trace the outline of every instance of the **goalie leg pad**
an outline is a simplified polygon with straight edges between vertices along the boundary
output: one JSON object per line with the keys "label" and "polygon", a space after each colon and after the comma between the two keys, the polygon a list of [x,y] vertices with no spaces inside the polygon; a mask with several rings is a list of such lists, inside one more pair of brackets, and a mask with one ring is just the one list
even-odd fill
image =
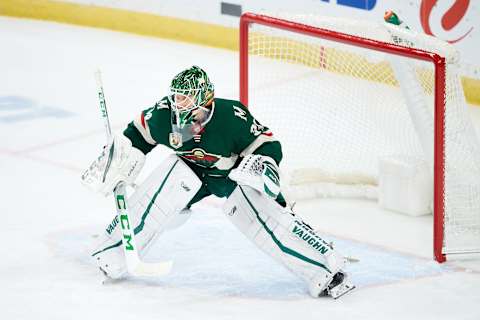
{"label": "goalie leg pad", "polygon": [[[127,208],[133,225],[140,256],[144,256],[159,234],[166,230],[175,228],[183,224],[190,217],[190,210],[186,208],[187,205],[201,187],[201,181],[189,167],[179,158],[175,155],[171,155],[144,181],[127,201]],[[127,272],[121,240],[122,234],[120,224],[116,215],[98,240],[93,250],[92,255],[99,267],[111,278],[120,278]]]}
{"label": "goalie leg pad", "polygon": [[224,212],[238,229],[243,233],[263,251],[286,266],[290,270],[306,281],[311,295],[317,297],[325,290],[335,274],[341,270],[345,262],[344,257],[336,251],[288,208],[284,208],[270,198],[247,186],[238,186],[227,200],[223,208]]}

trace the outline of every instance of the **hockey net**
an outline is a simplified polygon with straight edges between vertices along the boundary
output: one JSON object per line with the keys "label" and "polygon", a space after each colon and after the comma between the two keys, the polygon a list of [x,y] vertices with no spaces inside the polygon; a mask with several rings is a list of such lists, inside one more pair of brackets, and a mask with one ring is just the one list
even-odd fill
{"label": "hockey net", "polygon": [[296,198],[333,196],[377,198],[379,160],[385,157],[401,156],[424,161],[432,178],[434,225],[434,254],[438,261],[444,261],[447,253],[480,252],[480,150],[477,138],[470,120],[458,72],[459,55],[453,47],[437,39],[386,23],[374,23],[306,15],[273,17],[247,13],[242,16],[240,27],[240,100],[251,108],[259,121],[268,125],[282,143],[284,158],[282,169],[286,175],[286,190]]}

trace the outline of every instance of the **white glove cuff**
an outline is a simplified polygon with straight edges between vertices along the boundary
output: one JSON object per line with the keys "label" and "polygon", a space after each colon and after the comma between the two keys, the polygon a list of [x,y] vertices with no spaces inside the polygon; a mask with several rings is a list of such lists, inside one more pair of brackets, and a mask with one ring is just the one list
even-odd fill
{"label": "white glove cuff", "polygon": [[145,160],[145,155],[139,150],[133,147],[131,141],[122,134],[114,136],[113,140],[105,147],[102,153],[89,167],[82,176],[82,183],[92,190],[107,196],[111,194],[116,185],[121,181],[132,184],[135,180],[143,167]]}

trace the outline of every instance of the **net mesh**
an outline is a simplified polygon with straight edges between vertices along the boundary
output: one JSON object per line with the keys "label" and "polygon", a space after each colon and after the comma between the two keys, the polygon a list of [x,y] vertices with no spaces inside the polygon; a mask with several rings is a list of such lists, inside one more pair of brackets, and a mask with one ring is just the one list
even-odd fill
{"label": "net mesh", "polygon": [[[284,154],[282,169],[286,176],[287,190],[296,197],[313,196],[353,196],[375,197],[375,186],[378,181],[378,163],[381,158],[399,155],[425,160],[429,164],[433,178],[434,122],[434,64],[413,59],[405,58],[324,39],[251,23],[249,30],[248,54],[249,58],[249,107],[259,121],[269,126],[282,143]],[[444,253],[480,250],[480,153],[478,141],[470,121],[458,73],[458,53],[450,45],[431,37],[390,25],[305,15],[276,15],[282,19],[389,43],[393,43],[437,53],[446,58],[445,151],[445,190],[443,196],[445,208],[445,230]]]}

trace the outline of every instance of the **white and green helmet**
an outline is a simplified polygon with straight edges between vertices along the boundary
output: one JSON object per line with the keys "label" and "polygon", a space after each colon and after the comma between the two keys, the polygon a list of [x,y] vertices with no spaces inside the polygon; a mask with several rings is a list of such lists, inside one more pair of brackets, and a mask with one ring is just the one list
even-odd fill
{"label": "white and green helmet", "polygon": [[193,66],[176,75],[171,82],[169,98],[174,114],[176,125],[181,128],[188,124],[191,124],[194,120],[194,110],[207,106],[213,100],[214,94],[214,87],[204,70],[197,66]]}

